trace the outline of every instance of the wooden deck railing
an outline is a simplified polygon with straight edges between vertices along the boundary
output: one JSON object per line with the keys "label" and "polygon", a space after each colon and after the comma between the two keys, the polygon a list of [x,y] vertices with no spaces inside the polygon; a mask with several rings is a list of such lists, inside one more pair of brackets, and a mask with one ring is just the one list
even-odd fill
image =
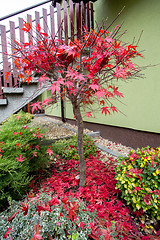
{"label": "wooden deck railing", "polygon": [[[93,3],[89,3],[85,4],[83,2],[74,4],[71,0],[69,0],[69,5],[67,5],[67,1],[63,0],[63,4],[56,3],[56,7],[50,6],[49,11],[43,7],[41,16],[40,12],[35,11],[35,16],[27,14],[25,21],[31,21],[33,26],[38,22],[41,26],[44,32],[52,35],[53,37],[57,32],[58,36],[57,37],[64,40],[67,45],[69,39],[74,40],[74,38],[79,38],[83,35],[84,27],[88,27],[88,29],[94,28],[93,9]],[[18,86],[19,79],[18,78],[18,74],[15,69],[13,60],[12,56],[14,49],[10,46],[14,46],[14,40],[20,41],[22,43],[29,40],[33,41],[31,31],[28,35],[22,30],[24,22],[20,16],[18,19],[18,26],[16,26],[14,21],[9,21],[9,30],[6,30],[6,25],[0,25],[0,49],[1,47],[0,56],[0,98],[3,98],[2,87],[9,87]],[[12,73],[7,78],[6,73],[10,71]]]}

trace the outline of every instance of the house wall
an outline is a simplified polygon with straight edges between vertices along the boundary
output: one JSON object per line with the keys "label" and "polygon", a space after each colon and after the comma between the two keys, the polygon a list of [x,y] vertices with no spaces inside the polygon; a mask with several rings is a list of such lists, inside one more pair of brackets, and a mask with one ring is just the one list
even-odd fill
{"label": "house wall", "polygon": [[[99,0],[94,4],[95,14],[95,18],[99,24],[106,18],[108,17],[108,24],[115,18],[121,9],[125,6],[123,12],[114,25],[120,24],[124,20],[123,29],[127,29],[127,33],[123,40],[132,42],[134,36],[137,40],[138,39],[143,29],[143,33],[139,43],[139,49],[143,51],[144,59],[139,59],[138,64],[142,66],[152,65],[160,63],[160,47],[159,43],[160,35],[160,29],[159,25],[160,15],[160,1],[158,0],[110,0]],[[103,121],[107,124],[112,125],[126,127],[134,129],[160,133],[160,110],[159,106],[160,102],[160,64],[159,66],[151,67],[144,71],[145,77],[144,79],[134,80],[129,83],[121,82],[120,87],[125,97],[123,101],[125,105],[120,106],[121,110],[126,116],[120,114],[110,117]]]}
{"label": "house wall", "polygon": [[[160,65],[150,67],[144,71],[145,78],[131,81],[126,83],[122,81],[118,82],[119,89],[124,95],[124,99],[122,99],[122,103],[115,103],[122,113],[115,114],[111,116],[107,116],[100,114],[102,113],[96,114],[94,118],[84,118],[85,121],[97,123],[106,125],[126,128],[156,133],[160,133],[160,93],[159,95],[160,87]],[[94,4],[95,14],[95,18],[98,23],[102,23],[102,20],[108,17],[108,24],[115,18],[121,9],[125,6],[123,12],[114,25],[121,24],[123,20],[123,30],[127,29],[127,33],[123,39],[127,42],[132,42],[134,37],[138,39],[142,30],[143,32],[139,45],[139,50],[146,50],[143,52],[144,58],[137,59],[140,66],[160,64],[160,47],[159,43],[160,35],[159,17],[160,9],[160,0],[99,0]],[[60,115],[60,108],[54,108],[46,109],[46,114],[59,117]],[[65,102],[65,117],[71,119],[73,116],[71,105]]]}

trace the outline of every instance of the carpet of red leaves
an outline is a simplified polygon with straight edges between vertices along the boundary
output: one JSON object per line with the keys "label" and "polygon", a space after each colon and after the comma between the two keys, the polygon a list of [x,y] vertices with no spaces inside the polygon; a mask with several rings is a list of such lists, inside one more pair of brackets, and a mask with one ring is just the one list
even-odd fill
{"label": "carpet of red leaves", "polygon": [[[52,174],[49,178],[42,180],[41,191],[48,192],[52,192],[55,196],[60,197],[66,197],[71,196],[78,199],[84,200],[91,212],[97,210],[98,217],[105,220],[103,223],[107,229],[109,234],[109,227],[111,226],[111,222],[114,220],[118,239],[127,239],[148,240],[152,239],[156,240],[160,239],[158,236],[148,235],[149,236],[144,236],[141,230],[144,226],[142,226],[134,221],[134,216],[131,208],[126,206],[120,198],[120,191],[115,188],[116,186],[115,173],[114,169],[115,165],[111,163],[112,158],[108,163],[103,163],[100,159],[100,153],[98,153],[96,157],[90,156],[86,161],[87,170],[86,171],[86,185],[84,188],[78,187],[79,183],[79,179],[78,162],[73,160],[67,160],[67,161],[57,158],[56,162],[50,166],[50,170]],[[92,239],[99,240],[98,233],[99,235],[98,229],[99,228],[93,227],[92,232]],[[40,191],[32,184],[31,184],[34,192]],[[103,238],[106,239],[113,239],[112,238]]]}

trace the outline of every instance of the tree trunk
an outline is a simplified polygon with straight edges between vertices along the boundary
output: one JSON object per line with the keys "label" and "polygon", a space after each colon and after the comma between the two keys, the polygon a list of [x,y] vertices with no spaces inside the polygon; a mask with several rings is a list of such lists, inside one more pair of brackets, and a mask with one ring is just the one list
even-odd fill
{"label": "tree trunk", "polygon": [[78,132],[78,147],[79,163],[80,179],[80,181],[79,186],[84,187],[85,187],[86,179],[86,166],[84,158],[83,145],[83,121],[80,110],[80,106],[75,104],[73,104],[73,111],[77,122]]}

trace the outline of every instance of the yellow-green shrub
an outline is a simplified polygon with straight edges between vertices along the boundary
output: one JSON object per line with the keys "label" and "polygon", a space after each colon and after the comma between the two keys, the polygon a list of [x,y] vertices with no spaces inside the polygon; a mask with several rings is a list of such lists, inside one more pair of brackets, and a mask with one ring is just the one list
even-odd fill
{"label": "yellow-green shrub", "polygon": [[156,148],[151,148],[147,147],[147,148],[138,149],[135,151],[132,150],[128,156],[129,157],[120,157],[117,165],[116,172],[117,188],[122,191],[122,196],[127,202],[127,204],[132,204],[134,211],[136,210],[143,209],[143,211],[149,214],[153,217],[156,217],[159,221],[160,217],[160,147]]}

